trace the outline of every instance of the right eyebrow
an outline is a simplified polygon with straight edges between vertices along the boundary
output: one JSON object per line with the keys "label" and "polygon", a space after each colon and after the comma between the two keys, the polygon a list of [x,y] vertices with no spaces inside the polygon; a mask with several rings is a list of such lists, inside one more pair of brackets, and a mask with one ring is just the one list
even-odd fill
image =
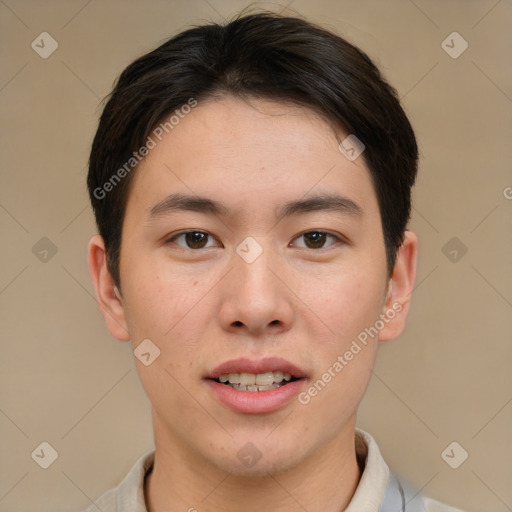
{"label": "right eyebrow", "polygon": [[[322,193],[307,198],[291,201],[278,208],[276,214],[276,218],[280,220],[286,217],[309,213],[315,211],[334,211],[346,215],[357,217],[363,216],[363,208],[349,198],[332,193]],[[224,204],[213,199],[189,194],[174,193],[168,196],[151,208],[149,212],[150,218],[168,214],[175,211],[191,211],[219,216],[229,217],[234,213]]]}
{"label": "right eyebrow", "polygon": [[174,211],[193,211],[201,213],[207,213],[218,216],[229,216],[231,212],[226,206],[219,202],[209,198],[186,194],[175,193],[168,196],[150,209],[150,217],[154,217],[170,213]]}

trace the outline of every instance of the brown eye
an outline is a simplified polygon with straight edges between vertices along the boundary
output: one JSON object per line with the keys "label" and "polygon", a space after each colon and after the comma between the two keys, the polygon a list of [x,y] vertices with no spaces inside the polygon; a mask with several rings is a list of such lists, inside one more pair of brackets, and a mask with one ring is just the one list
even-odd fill
{"label": "brown eye", "polygon": [[325,243],[328,237],[339,241],[340,239],[335,236],[325,232],[321,231],[313,231],[305,233],[296,238],[298,239],[303,238],[306,242],[305,247],[311,249],[320,249],[324,248]]}
{"label": "brown eye", "polygon": [[184,238],[186,246],[184,246],[181,244],[176,244],[182,247],[192,249],[200,249],[205,248],[209,237],[212,237],[207,233],[199,231],[189,231],[180,233],[167,240],[167,242],[174,242],[180,238]]}

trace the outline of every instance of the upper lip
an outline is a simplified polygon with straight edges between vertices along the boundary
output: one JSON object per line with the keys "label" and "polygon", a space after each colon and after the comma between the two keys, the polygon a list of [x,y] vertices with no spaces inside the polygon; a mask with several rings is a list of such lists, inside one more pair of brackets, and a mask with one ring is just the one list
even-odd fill
{"label": "upper lip", "polygon": [[255,374],[278,371],[291,374],[294,378],[301,378],[306,377],[305,372],[296,365],[280,357],[268,357],[256,360],[245,358],[234,359],[224,362],[209,372],[206,378],[213,379],[217,379],[222,375],[233,373],[241,373],[243,372]]}

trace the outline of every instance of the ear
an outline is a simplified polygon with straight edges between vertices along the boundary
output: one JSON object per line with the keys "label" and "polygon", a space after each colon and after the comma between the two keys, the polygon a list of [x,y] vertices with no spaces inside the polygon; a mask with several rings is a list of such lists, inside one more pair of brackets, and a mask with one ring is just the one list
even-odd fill
{"label": "ear", "polygon": [[411,231],[406,231],[404,241],[398,252],[392,276],[389,281],[387,294],[384,306],[382,310],[381,318],[384,322],[384,326],[379,333],[379,341],[387,341],[395,338],[400,335],[404,328],[409,309],[411,297],[416,275],[417,260],[418,252],[418,239],[415,233]]}
{"label": "ear", "polygon": [[130,337],[126,322],[124,309],[121,296],[107,267],[107,263],[105,247],[103,239],[100,235],[96,235],[89,240],[88,251],[88,261],[89,271],[95,290],[98,304],[105,320],[106,326],[111,336],[120,341],[129,341]]}

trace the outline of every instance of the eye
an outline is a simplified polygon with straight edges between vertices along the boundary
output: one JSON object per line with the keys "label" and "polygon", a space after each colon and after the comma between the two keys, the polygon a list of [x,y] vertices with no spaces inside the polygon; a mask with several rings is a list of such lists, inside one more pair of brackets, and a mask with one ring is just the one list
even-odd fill
{"label": "eye", "polygon": [[[198,231],[191,230],[191,231],[182,232],[174,235],[167,239],[165,243],[170,243],[172,242],[181,247],[194,250],[212,247],[212,245],[208,245],[208,238],[214,238],[208,232]],[[334,242],[342,240],[340,238],[332,234],[322,231],[311,231],[302,234],[295,238],[295,240],[302,238],[306,241],[305,245],[297,245],[300,247],[311,249],[320,249],[325,248],[326,239],[330,238],[334,240]],[[175,242],[180,239],[184,239],[184,244]]]}
{"label": "eye", "polygon": [[182,237],[184,240],[186,245],[176,244],[182,247],[190,249],[202,249],[209,246],[207,244],[208,237],[212,238],[212,236],[208,233],[200,231],[187,231],[174,235],[165,241],[167,243],[174,242]]}
{"label": "eye", "polygon": [[296,239],[302,238],[307,241],[305,247],[311,249],[320,249],[324,248],[325,241],[329,237],[337,241],[341,241],[340,237],[321,231],[311,231],[299,235]]}

